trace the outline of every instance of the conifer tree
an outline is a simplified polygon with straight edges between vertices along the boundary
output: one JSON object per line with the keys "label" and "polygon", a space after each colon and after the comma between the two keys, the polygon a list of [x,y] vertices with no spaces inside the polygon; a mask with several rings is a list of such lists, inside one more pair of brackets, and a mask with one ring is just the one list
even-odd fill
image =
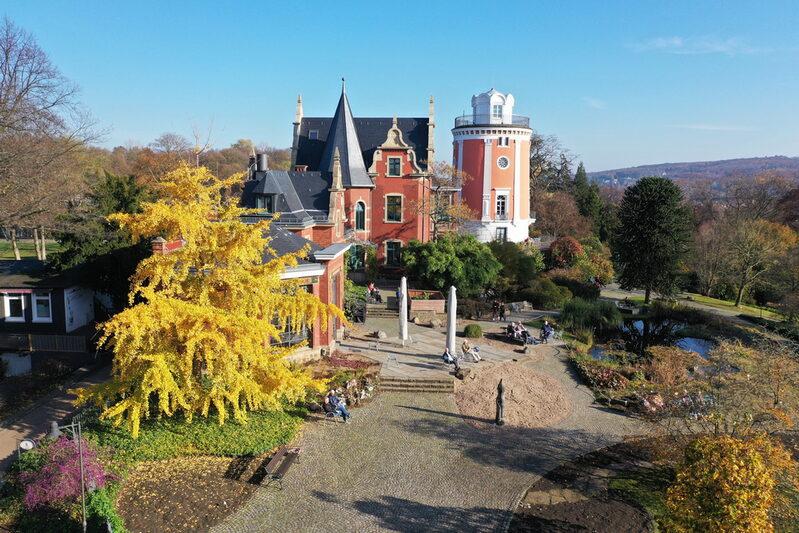
{"label": "conifer tree", "polygon": [[618,267],[618,280],[623,289],[637,288],[645,290],[645,302],[649,303],[652,290],[667,294],[673,292],[682,258],[687,254],[690,237],[690,213],[684,203],[681,189],[670,180],[660,177],[645,177],[626,190],[619,208],[619,226],[613,242],[614,248],[614,258]]}
{"label": "conifer tree", "polygon": [[303,397],[307,389],[322,386],[304,371],[291,367],[284,358],[295,348],[279,348],[270,344],[284,331],[311,327],[318,317],[324,330],[331,315],[344,319],[342,311],[301,289],[296,281],[279,279],[286,267],[296,266],[301,253],[277,257],[269,246],[268,221],[249,225],[241,222],[241,216],[251,211],[223,200],[222,190],[239,182],[241,175],[219,181],[205,167],[194,168],[183,164],[154,185],[160,200],[143,204],[141,213],[113,215],[107,218],[129,230],[134,241],[162,234],[168,241],[183,239],[183,246],[165,255],[153,255],[141,261],[133,277],[129,307],[102,325],[102,342],[114,351],[113,379],[105,383],[76,391],[79,402],[93,401],[107,405],[101,417],[125,422],[136,438],[142,417],[184,415],[189,422],[195,414],[208,416],[212,409],[221,425],[230,411],[238,421],[246,421],[246,411],[264,408],[280,409],[283,401],[294,401]]}
{"label": "conifer tree", "polygon": [[599,230],[601,216],[602,202],[599,193],[599,187],[595,184],[589,184],[587,174],[581,161],[575,174],[574,185],[574,190],[575,198],[580,215],[590,218],[595,232]]}

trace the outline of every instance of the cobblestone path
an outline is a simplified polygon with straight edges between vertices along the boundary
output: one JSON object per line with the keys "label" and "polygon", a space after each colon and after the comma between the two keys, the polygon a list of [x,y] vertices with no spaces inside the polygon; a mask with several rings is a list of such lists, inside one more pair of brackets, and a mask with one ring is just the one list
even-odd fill
{"label": "cobblestone path", "polygon": [[505,531],[521,494],[540,476],[566,460],[618,441],[624,435],[643,432],[643,428],[630,418],[593,405],[590,391],[576,382],[561,351],[551,346],[540,346],[545,355],[542,361],[527,360],[526,365],[560,379],[572,402],[573,413],[551,428],[533,430],[504,427],[481,431],[466,423],[457,411],[452,395],[382,392],[371,404],[356,410],[352,424],[310,421],[297,440],[305,445],[301,463],[294,466],[286,477],[284,491],[273,487],[260,488],[248,503],[212,531],[219,532],[259,532],[400,531],[404,532]]}

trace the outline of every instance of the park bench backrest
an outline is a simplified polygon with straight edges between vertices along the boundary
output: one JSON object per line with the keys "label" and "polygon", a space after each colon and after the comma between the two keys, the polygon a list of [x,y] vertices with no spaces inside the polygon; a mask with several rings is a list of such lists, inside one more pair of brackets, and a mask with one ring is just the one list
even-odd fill
{"label": "park bench backrest", "polygon": [[286,453],[286,446],[282,444],[265,468],[267,474],[272,474],[275,470],[278,464],[283,457]]}
{"label": "park bench backrest", "polygon": [[273,477],[279,479],[283,477],[287,472],[293,463],[298,457],[299,454],[293,452],[291,453],[287,453],[284,460],[281,464],[279,468],[274,472]]}

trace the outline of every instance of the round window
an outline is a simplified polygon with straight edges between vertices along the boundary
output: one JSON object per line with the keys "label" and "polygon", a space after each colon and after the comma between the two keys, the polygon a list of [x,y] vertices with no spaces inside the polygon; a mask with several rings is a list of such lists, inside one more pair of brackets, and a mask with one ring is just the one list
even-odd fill
{"label": "round window", "polygon": [[501,169],[505,169],[509,167],[510,162],[507,156],[500,156],[497,160],[497,166]]}

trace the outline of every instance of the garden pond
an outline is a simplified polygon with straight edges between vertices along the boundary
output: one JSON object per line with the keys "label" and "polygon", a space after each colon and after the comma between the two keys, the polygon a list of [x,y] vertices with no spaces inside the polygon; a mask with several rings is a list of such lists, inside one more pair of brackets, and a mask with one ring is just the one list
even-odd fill
{"label": "garden pond", "polygon": [[622,350],[642,355],[646,349],[652,346],[674,346],[684,350],[696,352],[699,356],[706,358],[708,353],[714,346],[714,341],[682,335],[682,333],[688,325],[683,322],[666,319],[627,319],[620,326],[618,330],[607,332],[597,336],[597,342],[590,350],[590,355],[596,359],[606,359],[605,352],[613,350]]}

